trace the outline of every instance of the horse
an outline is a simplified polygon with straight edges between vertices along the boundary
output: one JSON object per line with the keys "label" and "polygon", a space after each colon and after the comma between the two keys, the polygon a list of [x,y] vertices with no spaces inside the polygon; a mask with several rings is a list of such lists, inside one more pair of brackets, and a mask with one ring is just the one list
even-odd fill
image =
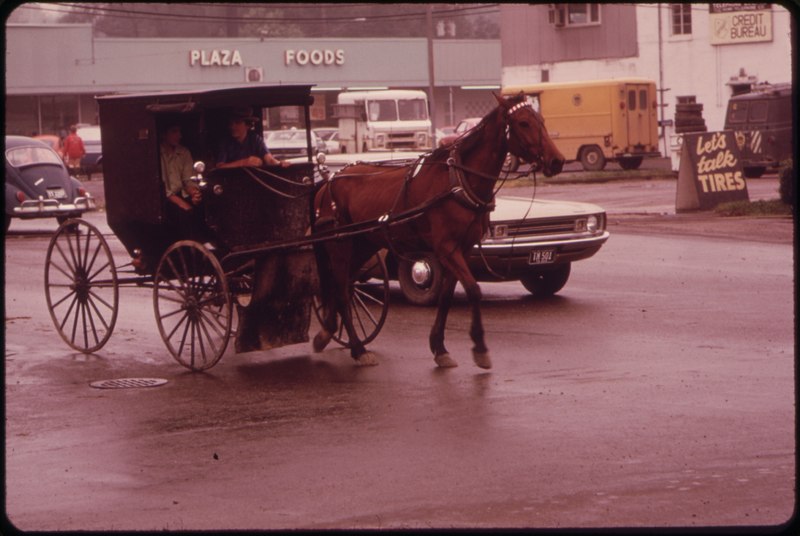
{"label": "horse", "polygon": [[380,249],[389,248],[396,256],[418,252],[432,252],[443,268],[443,278],[436,317],[430,332],[429,343],[436,365],[442,368],[456,367],[458,363],[449,354],[444,343],[444,331],[456,283],[461,283],[472,311],[470,334],[473,344],[473,360],[478,367],[489,369],[492,365],[485,341],[480,309],[481,291],[466,262],[467,255],[486,233],[494,203],[495,187],[508,152],[517,156],[550,177],[561,171],[565,160],[548,134],[542,117],[521,94],[506,98],[495,95],[498,104],[477,126],[449,144],[423,155],[411,165],[393,166],[357,162],[342,169],[319,188],[313,201],[316,212],[315,232],[337,227],[341,229],[371,221],[378,222],[378,228],[366,232],[342,233],[342,238],[315,244],[323,310],[321,328],[312,341],[314,352],[322,352],[337,328],[336,313],[340,316],[349,338],[351,354],[357,365],[376,365],[379,361],[357,338],[349,305],[351,279],[357,270]]}

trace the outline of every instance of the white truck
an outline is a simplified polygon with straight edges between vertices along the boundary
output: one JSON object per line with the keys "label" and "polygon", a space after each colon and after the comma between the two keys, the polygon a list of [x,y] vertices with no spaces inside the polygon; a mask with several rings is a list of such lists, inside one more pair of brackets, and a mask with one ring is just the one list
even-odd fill
{"label": "white truck", "polygon": [[432,144],[432,133],[426,92],[419,90],[377,90],[344,92],[339,94],[336,115],[339,119],[339,137],[342,153],[353,153],[373,151],[412,150],[421,150],[430,149]]}

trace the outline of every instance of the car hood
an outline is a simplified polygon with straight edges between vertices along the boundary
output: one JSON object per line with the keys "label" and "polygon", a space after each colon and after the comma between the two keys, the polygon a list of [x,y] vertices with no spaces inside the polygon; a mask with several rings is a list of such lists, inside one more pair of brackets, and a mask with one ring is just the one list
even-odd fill
{"label": "car hood", "polygon": [[596,205],[587,203],[564,201],[535,199],[532,203],[530,198],[510,196],[496,196],[496,208],[490,215],[490,220],[494,222],[507,221],[536,218],[548,218],[578,215],[603,213],[604,209]]}

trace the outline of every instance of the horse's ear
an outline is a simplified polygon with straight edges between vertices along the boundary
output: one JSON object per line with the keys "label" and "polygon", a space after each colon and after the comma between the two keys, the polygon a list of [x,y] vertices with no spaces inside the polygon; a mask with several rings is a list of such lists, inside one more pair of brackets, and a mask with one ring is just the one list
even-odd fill
{"label": "horse's ear", "polygon": [[499,104],[506,108],[508,108],[509,107],[507,102],[505,98],[502,97],[497,95],[496,93],[492,92],[492,95],[495,97]]}

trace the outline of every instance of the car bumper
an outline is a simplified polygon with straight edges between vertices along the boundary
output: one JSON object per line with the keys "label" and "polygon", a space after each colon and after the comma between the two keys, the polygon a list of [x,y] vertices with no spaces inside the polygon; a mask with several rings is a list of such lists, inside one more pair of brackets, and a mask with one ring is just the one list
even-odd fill
{"label": "car bumper", "polygon": [[14,217],[27,218],[47,217],[56,216],[64,216],[72,214],[95,210],[96,208],[96,202],[93,197],[88,196],[84,197],[78,197],[71,203],[67,203],[54,199],[25,200],[19,206],[13,208]]}
{"label": "car bumper", "polygon": [[[544,270],[553,265],[576,261],[588,258],[594,255],[608,239],[610,235],[607,230],[599,234],[582,238],[571,238],[567,240],[527,241],[521,239],[514,242],[492,243],[487,241],[473,247],[469,260],[470,266],[477,277],[481,278],[491,274],[486,265],[493,271],[507,277],[512,277],[529,272],[533,269],[540,269]],[[552,250],[552,258],[549,262],[537,263],[531,263],[532,251]]]}

